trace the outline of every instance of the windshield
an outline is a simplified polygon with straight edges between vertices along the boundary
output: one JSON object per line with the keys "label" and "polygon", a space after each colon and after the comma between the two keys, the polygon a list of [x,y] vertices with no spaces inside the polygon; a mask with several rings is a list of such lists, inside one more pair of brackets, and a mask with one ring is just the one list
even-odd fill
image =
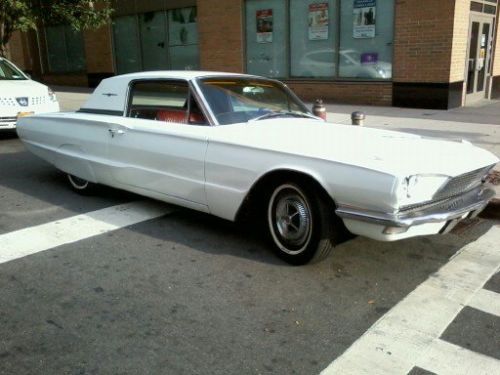
{"label": "windshield", "polygon": [[307,109],[303,103],[288,89],[277,81],[255,78],[208,78],[199,80],[199,84],[202,92],[215,116],[219,124],[229,124],[245,122],[255,119],[272,118],[268,115],[279,116],[296,116],[311,117],[311,113]]}
{"label": "windshield", "polygon": [[7,61],[2,59],[0,59],[0,80],[25,80],[27,79],[22,72],[13,65]]}

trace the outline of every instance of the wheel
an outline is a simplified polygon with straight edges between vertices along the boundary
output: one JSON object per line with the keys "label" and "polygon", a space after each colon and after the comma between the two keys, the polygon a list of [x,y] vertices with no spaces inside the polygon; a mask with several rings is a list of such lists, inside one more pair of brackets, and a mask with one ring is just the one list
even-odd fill
{"label": "wheel", "polygon": [[277,184],[270,196],[267,207],[267,223],[270,235],[274,243],[277,255],[288,263],[295,265],[301,265],[313,261],[318,261],[326,257],[332,250],[336,241],[338,231],[334,226],[339,219],[335,216],[333,207],[323,196],[321,192],[305,184],[300,185],[293,182]]}
{"label": "wheel", "polygon": [[89,195],[93,194],[96,190],[97,185],[84,179],[75,176],[67,173],[67,177],[71,187],[74,191],[80,194],[85,195]]}

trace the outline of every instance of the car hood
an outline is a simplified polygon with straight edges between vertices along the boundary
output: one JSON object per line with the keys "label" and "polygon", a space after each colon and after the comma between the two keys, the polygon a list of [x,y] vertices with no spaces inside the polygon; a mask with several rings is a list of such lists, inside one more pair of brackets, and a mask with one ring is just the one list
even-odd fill
{"label": "car hood", "polygon": [[378,129],[328,123],[315,120],[284,118],[215,127],[209,142],[220,142],[273,151],[332,161],[370,169],[400,177],[404,177],[415,174],[441,174],[453,177],[473,170],[497,163],[499,159],[490,152],[475,146],[466,141],[453,141],[424,137],[412,134]]}
{"label": "car hood", "polygon": [[47,86],[32,80],[0,80],[0,97],[23,97],[44,96],[48,96],[48,90]]}

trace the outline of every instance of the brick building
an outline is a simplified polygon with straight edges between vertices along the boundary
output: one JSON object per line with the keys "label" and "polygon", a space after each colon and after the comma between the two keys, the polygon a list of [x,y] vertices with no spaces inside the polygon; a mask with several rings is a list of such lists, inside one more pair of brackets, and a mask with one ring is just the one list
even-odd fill
{"label": "brick building", "polygon": [[333,102],[436,108],[451,108],[472,103],[482,98],[500,98],[500,39],[498,35],[499,0],[198,0],[116,0],[112,23],[98,30],[76,33],[64,25],[40,28],[38,32],[16,33],[10,43],[11,59],[34,77],[50,84],[94,86],[105,76],[143,70],[170,69],[196,69],[244,72],[278,78],[286,82],[303,98],[309,100],[320,97]]}

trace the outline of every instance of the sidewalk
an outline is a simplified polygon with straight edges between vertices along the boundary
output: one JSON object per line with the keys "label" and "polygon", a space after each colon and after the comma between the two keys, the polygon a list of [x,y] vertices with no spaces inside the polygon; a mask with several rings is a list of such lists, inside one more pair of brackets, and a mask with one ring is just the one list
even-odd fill
{"label": "sidewalk", "polygon": [[[500,101],[485,101],[470,107],[465,107],[449,110],[428,110],[405,108],[347,105],[326,104],[328,122],[332,122],[349,125],[351,124],[351,113],[355,111],[363,111],[366,115],[365,126],[407,132],[427,136],[449,139],[465,139],[480,147],[485,148],[500,157]],[[55,86],[54,89],[60,102],[62,111],[75,111],[85,102],[93,89],[75,87]],[[500,184],[495,186],[497,193],[494,202],[500,211]],[[500,175],[500,163],[495,169]],[[313,106],[309,102],[308,109]]]}

